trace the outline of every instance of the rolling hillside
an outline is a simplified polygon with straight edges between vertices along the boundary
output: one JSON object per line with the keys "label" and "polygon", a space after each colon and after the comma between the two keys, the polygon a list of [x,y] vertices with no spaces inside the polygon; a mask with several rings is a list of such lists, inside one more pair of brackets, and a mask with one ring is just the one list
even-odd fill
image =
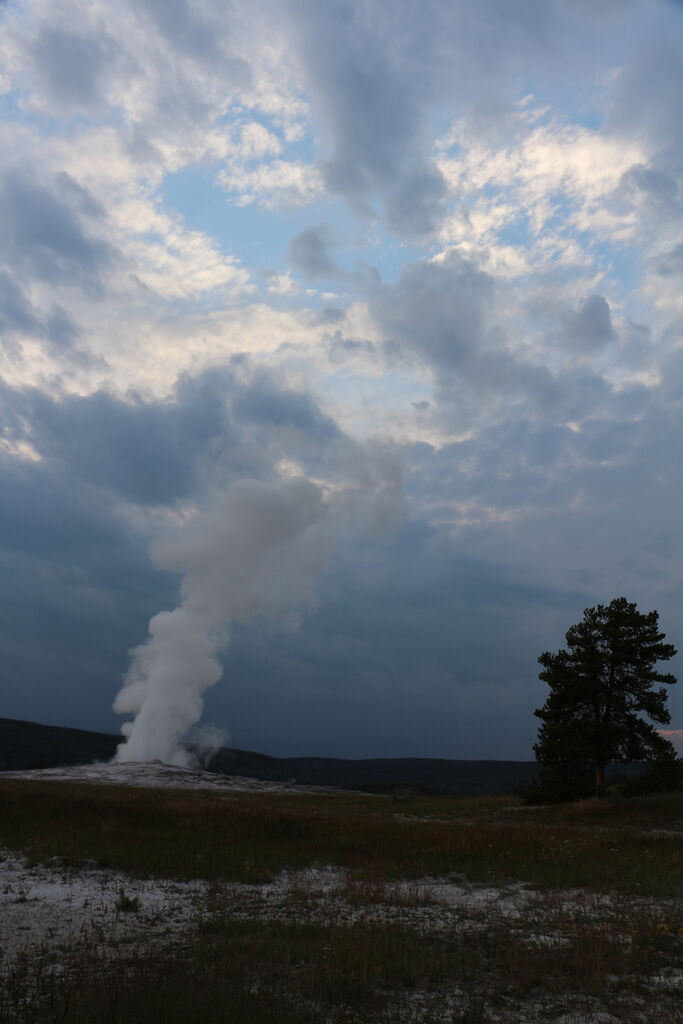
{"label": "rolling hillside", "polygon": [[[423,758],[369,759],[354,760],[316,757],[276,758],[254,752],[223,748],[209,761],[208,769],[217,773],[280,781],[294,780],[301,784],[322,785],[383,791],[398,786],[411,786],[439,792],[471,794],[512,792],[521,783],[528,782],[537,772],[536,762],[454,760]],[[53,767],[109,760],[114,755],[120,736],[0,718],[0,770]]]}

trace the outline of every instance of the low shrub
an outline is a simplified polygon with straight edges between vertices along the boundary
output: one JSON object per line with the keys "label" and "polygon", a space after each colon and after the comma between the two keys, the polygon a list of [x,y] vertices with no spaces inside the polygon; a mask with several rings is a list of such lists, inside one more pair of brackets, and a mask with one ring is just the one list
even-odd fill
{"label": "low shrub", "polygon": [[683,783],[683,758],[675,756],[664,756],[649,763],[642,774],[623,783],[619,787],[619,792],[628,797],[634,797],[677,790]]}

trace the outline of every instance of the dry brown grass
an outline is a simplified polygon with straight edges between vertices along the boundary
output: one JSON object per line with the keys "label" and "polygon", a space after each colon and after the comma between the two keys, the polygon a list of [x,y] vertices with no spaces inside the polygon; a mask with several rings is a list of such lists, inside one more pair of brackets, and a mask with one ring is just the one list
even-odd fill
{"label": "dry brown grass", "polygon": [[[107,939],[60,954],[62,973],[50,971],[50,957],[39,951],[14,964],[0,998],[0,1021],[109,1024],[202,1021],[260,1024],[347,1024],[373,1021],[476,1024],[540,1024],[566,1013],[610,1012],[622,1024],[678,1024],[683,983],[678,988],[676,971],[683,962],[682,845],[675,824],[683,808],[681,797],[511,811],[515,801],[424,799],[402,802],[360,797],[316,797],[165,792],[0,780],[0,842],[42,861],[59,855],[66,871],[93,860],[138,875],[215,880],[198,929],[165,946],[114,950]],[[531,892],[512,887],[506,899],[479,900],[477,886],[458,888],[464,878],[493,885],[524,882],[539,887]],[[293,872],[275,900],[259,884],[285,869]],[[338,873],[295,873],[315,863],[339,865]],[[448,886],[473,898],[471,905],[448,897]],[[440,876],[444,890],[430,884],[424,876]]]}
{"label": "dry brown grass", "polygon": [[57,856],[72,864],[95,861],[139,876],[265,881],[284,869],[298,869],[315,862],[345,867],[358,877],[402,879],[461,872],[474,881],[504,883],[516,880],[553,888],[587,887],[641,895],[674,896],[683,895],[683,864],[680,833],[670,826],[683,816],[683,798],[677,793],[659,801],[653,798],[562,808],[546,808],[505,812],[500,800],[480,800],[477,815],[472,800],[416,798],[414,805],[370,797],[304,797],[281,794],[237,794],[228,800],[213,793],[140,790],[67,783],[0,780],[0,844],[45,861]]}

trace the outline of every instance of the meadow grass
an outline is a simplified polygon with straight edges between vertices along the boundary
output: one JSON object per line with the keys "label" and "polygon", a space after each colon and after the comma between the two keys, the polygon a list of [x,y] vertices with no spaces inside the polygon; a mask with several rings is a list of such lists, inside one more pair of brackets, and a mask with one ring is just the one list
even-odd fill
{"label": "meadow grass", "polygon": [[[607,1010],[623,1024],[679,1024],[681,994],[667,985],[683,961],[683,853],[680,830],[683,794],[527,809],[514,797],[477,798],[417,797],[402,801],[358,795],[311,795],[152,790],[0,778],[0,845],[62,869],[99,866],[120,870],[132,876],[210,880],[213,884],[195,925],[157,944],[138,939],[131,946],[89,936],[55,958],[37,947],[12,963],[0,988],[0,1021],[21,1024],[139,1024],[143,1022],[259,1024],[364,1024],[375,1020],[398,1024],[515,1024],[550,1020],[565,1012],[585,1019]],[[429,876],[495,884],[528,883],[541,890],[530,902],[518,901],[514,914],[497,913],[485,902],[454,906],[442,905],[419,880]],[[254,893],[285,868],[292,872],[313,865],[338,866],[332,890],[292,874],[275,906]],[[138,901],[121,890],[116,908],[118,914],[137,916]]]}
{"label": "meadow grass", "polygon": [[[560,915],[544,925],[557,934],[555,943],[536,942],[530,920],[496,921],[488,927],[474,927],[470,920],[433,935],[404,922],[383,923],[362,917],[352,923],[237,919],[219,911],[210,915],[175,948],[145,948],[113,954],[86,948],[69,959],[57,975],[45,969],[40,960],[20,962],[0,994],[0,1021],[21,1024],[123,1024],[229,1022],[233,1024],[310,1024],[323,1021],[339,1024],[377,1021],[430,1024],[446,1020],[463,1024],[545,1019],[543,1008],[573,1009],[608,1005],[623,1024],[647,1021],[678,1024],[680,1008],[675,994],[659,993],[654,1017],[642,1012],[643,1005],[653,1007],[650,979],[655,972],[670,969],[679,961],[683,939],[655,928],[655,922],[643,915],[635,936],[584,915]],[[522,1017],[520,1008],[536,1005],[542,1016]]]}
{"label": "meadow grass", "polygon": [[0,780],[0,845],[23,852],[38,863],[60,858],[65,865],[96,864],[143,877],[218,879],[265,882],[284,869],[296,870],[315,863],[342,867],[358,878],[408,879],[462,872],[470,881],[503,884],[517,881],[560,890],[578,887],[660,897],[683,896],[683,853],[680,833],[672,830],[672,823],[683,819],[683,796],[679,793],[647,798],[557,808],[522,809],[515,798],[479,798],[475,814],[473,800],[422,797],[399,803],[387,798],[355,796],[320,796],[151,790],[69,783]]}

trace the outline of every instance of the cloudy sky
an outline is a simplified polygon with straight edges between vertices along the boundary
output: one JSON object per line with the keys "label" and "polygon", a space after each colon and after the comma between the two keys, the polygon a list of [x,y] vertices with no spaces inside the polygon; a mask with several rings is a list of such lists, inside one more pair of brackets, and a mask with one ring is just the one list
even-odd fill
{"label": "cloudy sky", "polygon": [[[535,659],[542,650],[557,648],[584,608],[624,594],[645,612],[657,607],[667,639],[683,647],[682,421],[683,412],[683,4],[666,0],[393,0],[0,0],[0,664],[0,715],[116,732],[122,719],[111,708],[133,648],[144,640],[151,615],[175,608],[197,535],[212,530],[211,566],[234,574],[235,537],[216,522],[234,514],[234,487],[299,488],[335,510],[313,558],[292,547],[282,578],[304,559],[304,582],[285,599],[234,611],[222,680],[206,692],[205,721],[229,731],[233,745],[274,754],[528,759],[538,723],[531,712],[546,699]],[[683,729],[683,692],[670,691],[671,729]]]}

